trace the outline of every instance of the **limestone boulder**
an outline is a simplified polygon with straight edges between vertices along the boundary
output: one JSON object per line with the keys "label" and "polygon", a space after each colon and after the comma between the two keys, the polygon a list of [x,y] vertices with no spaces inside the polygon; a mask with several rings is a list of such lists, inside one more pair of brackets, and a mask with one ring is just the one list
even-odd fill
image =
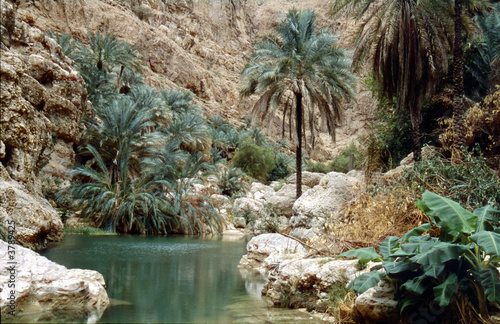
{"label": "limestone boulder", "polygon": [[[270,203],[276,208],[281,215],[290,217],[293,214],[292,209],[296,200],[296,184],[285,184],[281,189],[277,191],[274,195],[267,200]],[[310,188],[306,186],[302,186],[302,191],[304,192]]]}
{"label": "limestone boulder", "polygon": [[247,197],[250,198],[254,199],[263,203],[269,202],[267,201],[276,194],[276,191],[270,186],[268,186],[258,182],[253,182],[247,194]]}
{"label": "limestone boulder", "polygon": [[382,279],[377,286],[369,289],[358,297],[355,302],[354,308],[361,318],[370,323],[398,323],[398,311],[397,307],[398,303],[395,299],[395,289],[390,283]]}
{"label": "limestone boulder", "polygon": [[256,215],[264,211],[264,206],[262,202],[255,200],[256,199],[241,197],[243,198],[239,198],[235,199],[233,206],[233,214],[236,215],[242,215],[246,213],[252,213],[250,214]]}
{"label": "limestone boulder", "polygon": [[263,289],[263,294],[270,298],[273,304],[279,305],[283,302],[285,295],[288,300],[288,307],[314,309],[320,311],[325,311],[330,297],[328,293],[332,286],[338,284],[345,285],[349,280],[354,278],[359,272],[357,269],[358,260],[333,260],[330,258],[293,258],[284,260],[270,272],[268,282]]}
{"label": "limestone boulder", "polygon": [[287,258],[304,256],[307,252],[304,246],[295,240],[291,239],[280,234],[272,233],[263,234],[253,237],[247,244],[247,254],[242,257],[239,264],[239,268],[251,269],[263,274],[267,272],[280,264],[280,262]]}
{"label": "limestone boulder", "polygon": [[[302,186],[306,186],[311,188],[319,184],[321,180],[325,175],[326,174],[321,173],[305,171],[303,171],[302,174]],[[287,184],[296,184],[297,179],[296,174],[296,172],[289,177],[286,181]]]}
{"label": "limestone boulder", "polygon": [[63,225],[58,214],[50,204],[43,198],[27,193],[22,186],[14,182],[0,181],[0,220],[3,225],[8,220],[15,221],[15,235],[17,243],[23,246],[36,250],[46,247],[46,242],[63,240]]}
{"label": "limestone boulder", "polygon": [[[9,313],[12,309],[10,305],[15,304],[15,311],[16,321],[25,322],[49,321],[63,318],[69,321],[92,322],[97,322],[109,304],[109,300],[105,287],[105,283],[102,275],[96,271],[79,269],[69,269],[53,262],[35,252],[17,245],[11,245],[11,252],[13,246],[15,264],[9,264],[8,243],[0,240],[0,259],[2,263],[0,270],[0,304],[2,319],[9,320]],[[13,298],[11,293],[12,287],[8,287],[10,279],[15,285],[15,293]]]}
{"label": "limestone boulder", "polygon": [[302,195],[293,205],[293,211],[294,215],[304,216],[310,218],[327,217],[334,216],[338,213],[345,202],[352,198],[353,189],[356,185],[360,185],[361,183],[357,178],[351,177],[343,173],[333,172],[327,174],[323,177],[318,185],[306,191]]}

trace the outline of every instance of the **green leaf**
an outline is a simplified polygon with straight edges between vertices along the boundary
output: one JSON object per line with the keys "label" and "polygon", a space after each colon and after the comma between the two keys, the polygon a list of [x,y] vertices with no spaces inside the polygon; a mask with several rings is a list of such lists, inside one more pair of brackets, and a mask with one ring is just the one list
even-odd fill
{"label": "green leaf", "polygon": [[432,228],[432,224],[428,223],[426,223],[412,229],[403,235],[403,236],[400,240],[400,242],[406,242],[411,238],[409,237],[419,236],[423,234],[425,232]]}
{"label": "green leaf", "polygon": [[447,233],[455,237],[456,237],[462,233],[471,234],[475,229],[477,224],[478,216],[468,211],[462,207],[456,202],[449,199],[433,193],[427,190],[423,195],[425,204],[429,209],[428,214],[434,217],[437,226],[441,227]]}
{"label": "green leaf", "polygon": [[422,304],[422,298],[416,298],[413,296],[409,296],[411,297],[407,297],[402,300],[400,308],[400,314],[402,314],[405,308],[410,306]]}
{"label": "green leaf", "polygon": [[500,287],[499,272],[496,268],[492,267],[487,267],[489,268],[484,268],[480,270],[480,276],[481,282],[485,290],[485,294],[490,302],[500,302]]}
{"label": "green leaf", "polygon": [[421,253],[429,251],[431,249],[436,246],[436,242],[434,241],[423,241],[419,242],[413,242],[402,244],[401,247],[402,250],[409,253]]}
{"label": "green leaf", "polygon": [[486,254],[491,255],[500,255],[500,234],[494,232],[486,231],[483,231],[476,233],[469,238],[476,243]]}
{"label": "green leaf", "polygon": [[362,248],[348,251],[341,254],[336,257],[355,257],[361,260],[369,261],[379,259],[382,257],[375,251],[376,250],[372,247],[368,247],[366,248]]}
{"label": "green leaf", "polygon": [[451,275],[447,277],[445,281],[441,284],[433,288],[435,298],[434,299],[440,306],[445,307],[449,305],[457,289],[458,285],[458,279],[456,274],[452,273]]}
{"label": "green leaf", "polygon": [[427,277],[432,277],[437,279],[440,274],[442,273],[445,268],[445,265],[443,264],[431,264],[423,266],[423,270],[425,271],[423,275]]}
{"label": "green leaf", "polygon": [[417,295],[421,295],[427,290],[428,286],[424,282],[426,278],[427,277],[423,275],[414,278],[411,280],[405,282],[402,286],[403,287],[408,291],[416,294]]}
{"label": "green leaf", "polygon": [[354,289],[356,293],[360,294],[377,285],[380,280],[384,277],[384,274],[378,271],[374,271],[367,273],[363,274],[358,277],[357,277],[348,285],[347,289],[353,288]]}
{"label": "green leaf", "polygon": [[417,263],[424,265],[436,264],[436,263],[440,264],[453,259],[457,259],[460,255],[471,248],[471,246],[462,245],[449,243],[445,242],[435,243],[433,247],[427,251],[414,256],[410,260]]}
{"label": "green leaf", "polygon": [[410,272],[414,271],[419,266],[414,263],[402,262],[395,262],[387,261],[382,264],[385,269],[387,274],[398,274],[404,272],[410,271]]}
{"label": "green leaf", "polygon": [[399,239],[398,237],[394,236],[389,236],[382,242],[381,242],[379,246],[381,254],[384,259],[388,259],[393,249],[397,247]]}
{"label": "green leaf", "polygon": [[[494,224],[498,223],[500,217],[494,214],[500,214],[500,212],[489,205],[485,206],[474,210],[474,214],[478,216],[478,221],[476,227],[476,232],[479,232],[485,230],[485,225],[488,223]],[[493,228],[488,229],[489,230]]]}

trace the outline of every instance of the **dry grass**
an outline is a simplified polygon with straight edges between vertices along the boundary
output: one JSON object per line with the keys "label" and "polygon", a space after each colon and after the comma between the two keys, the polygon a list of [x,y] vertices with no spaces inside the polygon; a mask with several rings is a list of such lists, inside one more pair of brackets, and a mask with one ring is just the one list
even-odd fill
{"label": "dry grass", "polygon": [[344,324],[353,324],[357,322],[354,319],[354,304],[356,300],[357,296],[353,291],[348,291],[345,297],[337,301],[336,305],[329,309],[329,310],[335,318],[335,323]]}
{"label": "dry grass", "polygon": [[386,188],[375,195],[360,187],[355,194],[355,198],[348,203],[338,217],[329,219],[325,225],[325,234],[317,237],[309,243],[316,246],[326,254],[336,255],[355,248],[372,246],[378,248],[378,244],[388,236],[396,236],[400,237],[409,230],[428,221],[427,216],[416,207],[416,202],[420,195],[415,191],[401,185],[396,185]]}
{"label": "dry grass", "polygon": [[[466,131],[465,138],[465,144],[470,146],[476,143],[480,144],[484,154],[488,156],[500,154],[500,90],[486,97],[483,103],[477,104],[469,109],[464,122],[464,126]],[[444,129],[443,133],[439,137],[441,144],[445,150],[451,149],[452,145],[456,140],[456,135],[453,131],[453,120],[450,118],[442,121],[441,124]]]}

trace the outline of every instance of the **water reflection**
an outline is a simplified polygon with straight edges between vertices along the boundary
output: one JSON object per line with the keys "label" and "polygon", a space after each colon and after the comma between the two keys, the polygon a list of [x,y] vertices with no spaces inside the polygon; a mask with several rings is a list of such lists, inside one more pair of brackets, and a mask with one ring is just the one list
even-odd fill
{"label": "water reflection", "polygon": [[103,274],[111,301],[111,305],[99,321],[105,323],[127,323],[148,322],[152,323],[235,322],[241,323],[286,322],[291,318],[304,320],[309,319],[309,315],[286,310],[268,308],[260,295],[264,280],[249,274],[240,275],[237,266],[242,255],[246,253],[246,243],[245,239],[225,240],[221,238],[179,237],[111,236],[66,235],[64,243],[52,246],[42,254],[46,257],[69,268],[83,268],[96,270]]}

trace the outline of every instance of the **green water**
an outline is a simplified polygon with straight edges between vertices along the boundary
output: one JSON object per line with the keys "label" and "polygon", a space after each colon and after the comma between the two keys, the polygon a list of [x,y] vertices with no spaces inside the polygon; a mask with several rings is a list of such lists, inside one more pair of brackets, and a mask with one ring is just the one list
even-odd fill
{"label": "green water", "polygon": [[246,241],[242,239],[237,240],[211,239],[196,237],[102,236],[76,235],[66,235],[63,243],[52,246],[42,254],[51,260],[70,268],[80,268],[96,270],[103,274],[112,304],[105,312],[99,322],[106,323],[198,323],[202,322],[227,323],[288,322],[295,319],[309,320],[309,315],[294,311],[271,308],[267,307],[260,294],[263,283],[262,279],[251,277],[242,277],[237,267],[240,258],[245,252]]}

